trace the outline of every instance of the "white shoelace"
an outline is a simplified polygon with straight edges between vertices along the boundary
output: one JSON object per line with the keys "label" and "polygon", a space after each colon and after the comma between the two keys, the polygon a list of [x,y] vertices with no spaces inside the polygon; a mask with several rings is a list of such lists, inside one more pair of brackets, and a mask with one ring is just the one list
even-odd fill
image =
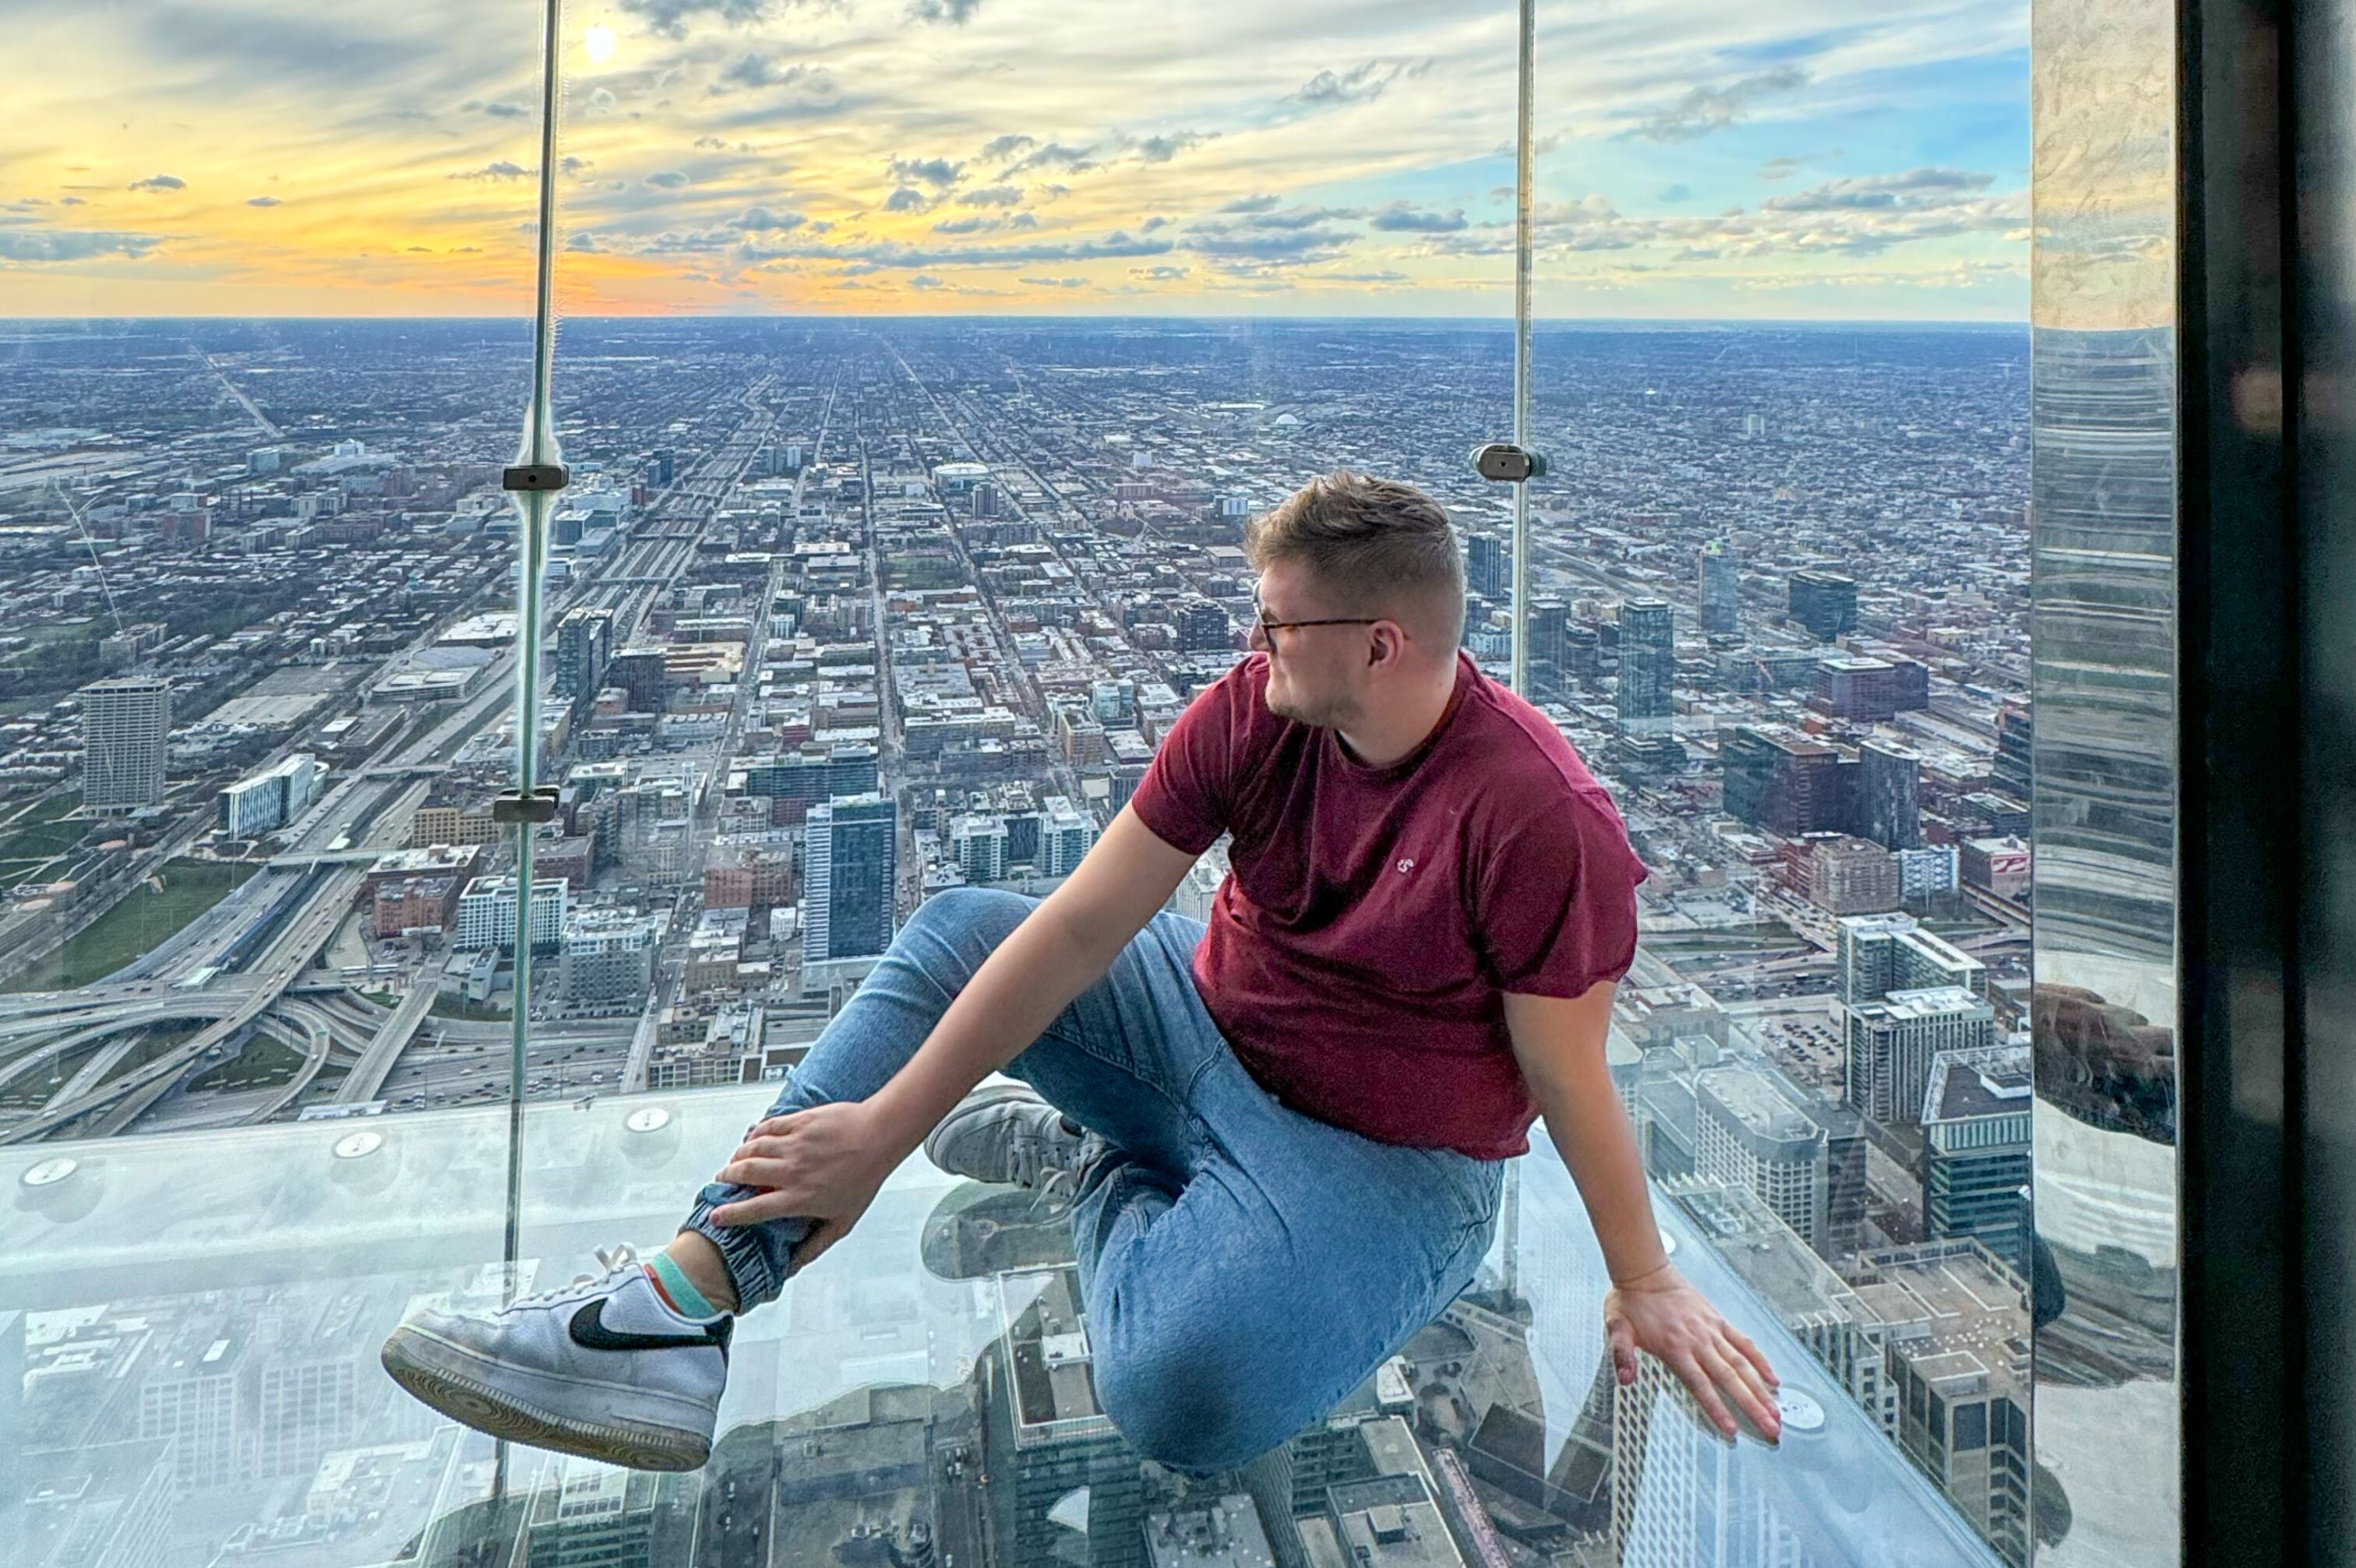
{"label": "white shoelace", "polygon": [[627,1243],[618,1243],[613,1247],[595,1249],[594,1253],[602,1272],[577,1274],[569,1283],[519,1297],[509,1305],[508,1310],[551,1304],[584,1286],[603,1284],[621,1269],[639,1264],[634,1248]]}

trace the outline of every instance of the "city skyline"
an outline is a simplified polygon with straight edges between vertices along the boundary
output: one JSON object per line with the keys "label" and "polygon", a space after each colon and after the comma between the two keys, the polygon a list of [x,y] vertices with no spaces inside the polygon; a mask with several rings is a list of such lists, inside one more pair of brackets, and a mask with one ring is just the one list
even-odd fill
{"label": "city skyline", "polygon": [[[1023,0],[869,0],[832,5],[622,0],[567,8],[558,282],[567,312],[594,315],[734,313],[1496,316],[1511,307],[1515,8],[1410,4],[1272,20],[1238,5],[1046,14]],[[537,10],[490,23],[440,3],[299,17],[275,0],[197,15],[160,5],[13,20],[27,53],[55,66],[15,83],[27,111],[0,140],[0,316],[501,315],[527,307],[539,112]],[[1547,319],[2026,319],[2026,9],[1919,8],[1893,17],[1835,5],[1762,17],[1712,3],[1606,19],[1538,14],[1534,308]]]}

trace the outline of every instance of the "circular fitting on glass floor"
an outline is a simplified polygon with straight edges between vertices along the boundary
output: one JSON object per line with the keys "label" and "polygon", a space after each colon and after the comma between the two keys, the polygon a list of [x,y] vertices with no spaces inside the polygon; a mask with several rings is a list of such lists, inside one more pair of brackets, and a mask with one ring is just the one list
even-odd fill
{"label": "circular fitting on glass floor", "polygon": [[1821,1404],[1812,1396],[1794,1387],[1786,1386],[1776,1391],[1775,1401],[1783,1430],[1787,1433],[1812,1433],[1823,1430],[1826,1421],[1826,1413]]}
{"label": "circular fitting on glass floor", "polygon": [[26,1170],[20,1178],[21,1184],[27,1188],[38,1189],[53,1186],[71,1176],[79,1168],[79,1161],[70,1157],[56,1157],[37,1162]]}
{"label": "circular fitting on glass floor", "polygon": [[337,1140],[333,1147],[332,1153],[336,1158],[348,1160],[364,1157],[377,1151],[384,1144],[384,1135],[373,1130],[362,1130],[348,1134]]}
{"label": "circular fitting on glass floor", "polygon": [[629,1132],[641,1134],[656,1132],[669,1125],[672,1118],[669,1110],[658,1106],[648,1106],[633,1111],[626,1117],[625,1125]]}

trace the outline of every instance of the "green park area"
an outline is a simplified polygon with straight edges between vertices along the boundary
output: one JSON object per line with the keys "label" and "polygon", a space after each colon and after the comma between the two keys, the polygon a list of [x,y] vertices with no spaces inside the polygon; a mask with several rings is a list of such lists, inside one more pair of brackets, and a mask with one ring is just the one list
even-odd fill
{"label": "green park area", "polygon": [[70,818],[79,803],[78,795],[64,794],[41,797],[21,806],[0,807],[0,891],[39,878],[55,859],[80,842],[90,824]]}
{"label": "green park area", "polygon": [[158,879],[140,883],[114,907],[50,955],[10,978],[0,989],[10,991],[73,989],[100,981],[184,928],[254,873],[252,867],[190,859],[175,859],[167,864]]}

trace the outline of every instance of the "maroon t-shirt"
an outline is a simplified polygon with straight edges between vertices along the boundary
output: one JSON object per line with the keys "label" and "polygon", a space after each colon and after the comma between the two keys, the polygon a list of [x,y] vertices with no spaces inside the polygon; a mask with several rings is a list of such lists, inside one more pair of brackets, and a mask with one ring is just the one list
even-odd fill
{"label": "maroon t-shirt", "polygon": [[1432,733],[1397,763],[1374,768],[1351,756],[1335,731],[1283,719],[1266,709],[1267,655],[1254,652],[1192,701],[1165,735],[1130,803],[1140,820],[1168,844],[1198,854],[1231,829],[1230,874],[1220,883],[1192,972],[1209,1012],[1250,1073],[1288,1106],[1386,1143],[1452,1147],[1483,1159],[1524,1153],[1536,1112],[1513,1054],[1502,997],[1507,991],[1569,997],[1628,972],[1638,938],[1634,889],[1647,875],[1611,798],[1553,723],[1458,651],[1457,684]]}

